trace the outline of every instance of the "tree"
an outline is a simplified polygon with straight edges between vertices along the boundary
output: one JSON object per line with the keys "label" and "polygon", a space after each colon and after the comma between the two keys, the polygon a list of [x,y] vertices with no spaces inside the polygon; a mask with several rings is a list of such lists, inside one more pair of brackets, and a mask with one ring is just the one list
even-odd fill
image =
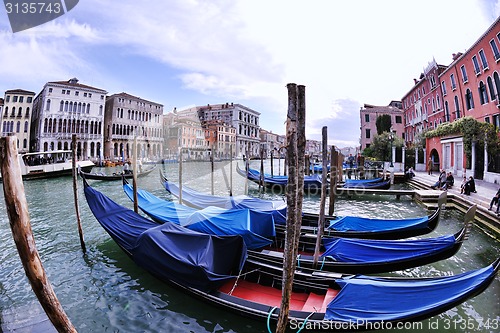
{"label": "tree", "polygon": [[[365,156],[369,156],[374,158],[380,161],[390,161],[392,152],[391,149],[391,142],[389,138],[390,132],[386,132],[375,136],[372,143],[369,148],[369,150],[365,149],[363,153]],[[392,146],[397,147],[402,147],[404,143],[402,138],[395,136],[392,143]]]}
{"label": "tree", "polygon": [[376,120],[377,134],[380,135],[384,132],[389,132],[392,126],[391,117],[390,115],[385,114],[383,115],[378,116]]}

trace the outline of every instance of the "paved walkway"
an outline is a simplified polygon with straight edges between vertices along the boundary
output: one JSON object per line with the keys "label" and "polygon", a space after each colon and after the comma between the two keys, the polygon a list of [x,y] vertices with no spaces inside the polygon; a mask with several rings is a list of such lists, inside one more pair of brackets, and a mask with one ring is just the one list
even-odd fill
{"label": "paved walkway", "polygon": [[[462,181],[461,177],[455,178],[454,186],[447,191],[456,195],[461,196],[466,200],[484,207],[488,209],[492,198],[493,198],[500,187],[500,184],[495,184],[481,180],[475,180],[476,189],[477,193],[472,193],[468,196],[460,193],[460,185]],[[430,175],[426,172],[415,172],[416,175],[414,179],[422,183],[428,184],[430,190],[430,186],[434,184],[438,180],[439,174],[438,172],[434,171],[432,175]],[[496,211],[496,206],[494,206],[492,211]]]}

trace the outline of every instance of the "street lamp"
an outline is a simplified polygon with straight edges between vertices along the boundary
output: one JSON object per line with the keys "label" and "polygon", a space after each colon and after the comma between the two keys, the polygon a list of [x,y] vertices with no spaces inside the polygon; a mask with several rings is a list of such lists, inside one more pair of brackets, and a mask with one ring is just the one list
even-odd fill
{"label": "street lamp", "polygon": [[394,136],[393,128],[391,127],[390,131],[389,138],[391,145],[391,161],[390,166],[391,168],[394,167],[393,162],[393,142],[395,137]]}

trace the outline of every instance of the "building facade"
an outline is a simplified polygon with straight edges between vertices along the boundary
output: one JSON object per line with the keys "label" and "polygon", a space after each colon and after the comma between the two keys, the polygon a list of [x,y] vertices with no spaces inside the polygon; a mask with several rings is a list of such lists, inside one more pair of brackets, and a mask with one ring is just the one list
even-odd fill
{"label": "building facade", "polygon": [[15,135],[17,136],[17,144],[18,152],[23,153],[29,152],[30,134],[31,120],[33,108],[33,104],[35,93],[33,92],[20,89],[16,89],[12,90],[6,90],[3,101],[3,109],[1,113],[1,130],[2,136]]}
{"label": "building facade", "polygon": [[119,160],[123,161],[132,160],[134,141],[137,141],[137,158],[144,160],[150,160],[157,161],[162,157],[163,145],[163,105],[158,103],[152,102],[123,92],[106,97],[105,105],[104,126],[104,147],[105,157],[115,161]]}
{"label": "building facade", "polygon": [[364,107],[360,108],[360,128],[361,132],[360,141],[360,149],[362,150],[370,146],[373,141],[374,136],[377,135],[376,119],[380,116],[385,115],[389,115],[391,118],[392,129],[398,137],[404,137],[404,125],[403,118],[404,116],[401,102],[397,101],[391,101],[388,106],[376,106],[368,104],[364,104]]}
{"label": "building facade", "polygon": [[105,97],[107,93],[105,90],[78,83],[78,79],[74,78],[67,81],[48,82],[34,100],[31,128],[31,151],[71,150],[72,135],[77,134],[76,149],[78,159],[87,159],[98,160],[103,157],[103,130]]}
{"label": "building facade", "polygon": [[260,156],[260,154],[259,119],[260,113],[240,104],[228,103],[223,104],[219,104],[196,107],[197,112],[202,125],[210,121],[219,120],[235,128],[236,130],[236,140],[235,153],[237,157],[241,157],[245,156],[256,157]]}
{"label": "building facade", "polygon": [[[432,62],[424,72],[420,80],[403,98],[406,122],[407,143],[414,142],[419,133],[436,128],[441,124],[451,123],[468,116],[480,122],[491,123],[496,129],[500,128],[500,64],[500,18],[498,18],[474,44],[464,52],[453,54],[451,64],[447,66],[438,65]],[[432,168],[437,169],[446,169],[459,176],[468,175],[494,182],[500,182],[500,159],[498,155],[494,156],[488,154],[487,147],[477,148],[481,146],[479,142],[472,142],[472,154],[468,157],[465,151],[465,142],[462,134],[457,134],[430,138],[426,139],[423,165],[427,166],[428,159],[432,159]]]}

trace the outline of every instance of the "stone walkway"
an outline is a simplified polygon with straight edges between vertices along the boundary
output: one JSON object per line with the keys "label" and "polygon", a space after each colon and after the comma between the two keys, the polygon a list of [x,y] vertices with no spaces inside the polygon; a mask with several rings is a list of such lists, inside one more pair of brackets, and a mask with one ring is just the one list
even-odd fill
{"label": "stone walkway", "polygon": [[[476,189],[477,193],[471,193],[470,195],[460,194],[460,185],[463,180],[459,178],[455,178],[454,186],[450,189],[448,189],[448,192],[458,196],[460,196],[471,203],[474,203],[481,207],[488,208],[492,198],[493,198],[500,187],[500,184],[495,184],[475,179]],[[438,171],[429,176],[427,172],[415,172],[416,176],[412,179],[421,183],[426,184],[430,187],[438,180],[439,175]],[[494,205],[491,214],[493,216],[496,209]]]}

